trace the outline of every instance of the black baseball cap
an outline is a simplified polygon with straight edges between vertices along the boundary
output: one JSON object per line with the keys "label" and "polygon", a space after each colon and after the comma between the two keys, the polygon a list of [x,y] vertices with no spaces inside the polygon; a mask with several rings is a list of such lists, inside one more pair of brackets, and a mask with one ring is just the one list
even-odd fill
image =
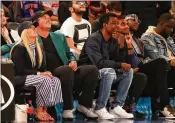
{"label": "black baseball cap", "polygon": [[46,14],[48,14],[50,16],[54,15],[52,14],[54,13],[50,10],[46,11],[37,11],[34,16],[33,19],[34,20],[36,20]]}
{"label": "black baseball cap", "polygon": [[18,35],[21,36],[21,34],[24,29],[28,29],[31,25],[34,25],[36,28],[38,26],[38,22],[25,21],[19,25],[18,28]]}

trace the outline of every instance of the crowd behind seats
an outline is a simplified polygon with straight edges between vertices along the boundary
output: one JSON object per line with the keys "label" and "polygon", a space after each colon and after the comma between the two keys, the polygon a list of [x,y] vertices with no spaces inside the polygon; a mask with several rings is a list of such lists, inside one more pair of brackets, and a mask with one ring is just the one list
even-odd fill
{"label": "crowd behind seats", "polygon": [[[18,103],[20,93],[37,90],[33,99],[37,110],[36,115],[37,119],[43,121],[50,120],[54,120],[47,112],[47,107],[54,106],[63,102],[63,112],[62,116],[64,120],[73,120],[73,100],[75,99],[79,101],[77,111],[83,114],[88,119],[96,119],[131,118],[139,116],[144,116],[144,114],[137,112],[132,115],[132,104],[137,104],[140,97],[144,95],[151,97],[151,104],[153,114],[159,111],[165,118],[175,117],[175,109],[169,105],[169,100],[170,96],[175,96],[175,30],[175,6],[174,1],[134,1],[76,1],[61,1],[55,2],[43,1],[2,1],[0,14],[1,18],[1,56],[9,58],[14,62],[15,80],[16,83],[15,87],[18,92],[16,95],[16,103]],[[108,108],[107,102],[110,96],[111,88],[115,93],[115,98]],[[43,95],[53,97],[51,102],[45,98],[44,100],[40,99]],[[50,93],[46,94],[41,90],[46,88],[55,94]],[[41,61],[43,61],[44,67],[44,71],[39,69]],[[95,106],[92,105],[94,93],[96,93]],[[35,77],[37,84],[34,84],[29,79]],[[32,44],[30,40],[35,38],[37,43]],[[23,86],[16,84],[22,81]],[[41,75],[49,77],[42,79]],[[168,88],[173,88],[170,94]],[[43,82],[50,82],[50,85]],[[60,98],[55,99],[56,95]],[[40,89],[37,87],[44,86]],[[56,94],[56,88],[58,91]]]}

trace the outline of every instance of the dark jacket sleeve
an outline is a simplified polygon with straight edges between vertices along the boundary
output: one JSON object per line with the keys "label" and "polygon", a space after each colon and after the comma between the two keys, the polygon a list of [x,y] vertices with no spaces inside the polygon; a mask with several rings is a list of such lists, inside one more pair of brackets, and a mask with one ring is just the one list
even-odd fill
{"label": "dark jacket sleeve", "polygon": [[44,59],[43,59],[41,67],[37,70],[41,72],[47,71],[46,66]]}
{"label": "dark jacket sleeve", "polygon": [[16,45],[12,51],[12,60],[15,65],[16,71],[19,73],[17,74],[26,75],[36,75],[37,74],[37,70],[29,70],[25,68],[25,63],[24,65],[25,58],[24,60],[25,56],[24,58],[25,54],[25,52],[26,52],[24,47],[23,46],[19,44],[20,45]]}
{"label": "dark jacket sleeve", "polygon": [[101,48],[100,41],[99,41],[94,37],[89,37],[86,42],[85,47],[85,51],[88,55],[89,59],[91,60],[93,64],[97,66],[99,69],[106,68],[112,68],[116,69],[120,68],[120,63],[116,62],[112,60],[108,60],[104,59],[102,55]]}
{"label": "dark jacket sleeve", "polygon": [[130,55],[127,55],[127,63],[131,65],[133,67],[131,68],[136,68],[138,64],[136,55],[134,54]]}

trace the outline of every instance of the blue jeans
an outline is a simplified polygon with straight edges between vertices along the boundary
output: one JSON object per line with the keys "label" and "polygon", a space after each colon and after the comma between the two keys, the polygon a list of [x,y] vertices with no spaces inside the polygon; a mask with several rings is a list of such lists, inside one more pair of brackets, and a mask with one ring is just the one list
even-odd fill
{"label": "blue jeans", "polygon": [[130,87],[133,77],[133,69],[130,69],[129,72],[120,73],[116,73],[114,69],[112,68],[102,68],[104,69],[100,69],[99,72],[100,73],[99,78],[101,79],[99,91],[99,95],[97,100],[96,103],[96,110],[100,109],[105,107],[109,98],[112,84],[117,83],[119,84],[115,87],[116,93],[115,104],[113,105],[114,107],[118,105],[123,106],[128,93],[128,91]]}

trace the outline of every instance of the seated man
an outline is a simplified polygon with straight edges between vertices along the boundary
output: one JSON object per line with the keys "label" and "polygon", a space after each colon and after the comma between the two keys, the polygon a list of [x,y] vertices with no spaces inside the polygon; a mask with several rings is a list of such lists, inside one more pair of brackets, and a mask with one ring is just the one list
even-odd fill
{"label": "seated man", "polygon": [[71,12],[71,17],[68,18],[63,24],[60,30],[66,37],[66,38],[68,45],[72,51],[75,55],[78,60],[79,55],[86,40],[90,35],[91,33],[91,27],[90,23],[86,20],[82,18],[83,14],[86,10],[86,6],[85,2],[76,1],[70,1],[69,4],[69,9]]}
{"label": "seated man", "polygon": [[[161,61],[164,63],[156,63],[150,66],[149,67],[149,72],[154,71],[154,73],[152,73],[152,77],[157,78],[157,83],[158,87],[157,91],[159,92],[160,100],[161,103],[159,109],[164,116],[169,117],[175,117],[175,112],[171,106],[169,106],[169,97],[167,88],[169,87],[173,88],[173,92],[175,92],[175,82],[174,84],[175,76],[175,44],[173,40],[170,36],[170,35],[173,31],[175,20],[169,13],[163,13],[158,20],[157,26],[155,27],[150,26],[144,34],[142,35],[141,40],[143,41],[145,50],[145,54],[144,52],[145,57],[149,57],[151,60],[162,59],[166,60],[166,63],[165,61]],[[165,70],[159,71],[161,70],[158,69],[162,67],[164,67]],[[161,65],[167,63],[169,65]],[[155,69],[155,66],[157,66],[157,69]],[[143,67],[145,70],[148,69]],[[169,69],[167,73],[167,69]],[[154,90],[153,93],[155,92]],[[167,75],[167,79],[166,77]]]}
{"label": "seated man", "polygon": [[[130,86],[132,81],[133,75],[133,70],[130,65],[124,62],[124,53],[125,53],[123,49],[124,47],[124,43],[119,44],[116,39],[115,40],[112,36],[113,32],[116,30],[117,26],[117,16],[112,13],[108,13],[103,15],[100,17],[100,24],[101,30],[92,34],[86,41],[81,54],[79,63],[82,64],[93,64],[97,66],[99,68],[100,76],[99,76],[101,80],[100,83],[99,95],[97,100],[96,103],[95,112],[101,120],[102,119],[123,118],[133,118],[133,114],[128,113],[121,107],[123,106]],[[118,83],[118,87],[115,87],[116,91],[116,98],[112,105],[110,111],[110,115],[108,112],[105,107],[109,98],[110,94],[111,87],[113,83]],[[110,54],[115,52],[116,53],[116,57],[118,57],[118,62],[116,62],[110,59]]]}
{"label": "seated man", "polygon": [[[125,51],[129,53],[127,54],[126,55],[126,60],[128,64],[129,62],[134,71],[134,75],[132,83],[129,91],[127,101],[126,99],[124,109],[126,109],[128,113],[129,112],[133,111],[133,112],[135,115],[135,117],[142,117],[143,115],[136,111],[136,107],[133,105],[137,103],[139,98],[143,91],[147,83],[147,77],[144,73],[139,71],[139,69],[136,64],[131,64],[131,63],[135,61],[136,59],[133,48],[132,47],[132,37],[130,33],[130,29],[129,28],[126,20],[124,15],[120,15],[122,16],[118,16],[118,27],[117,32],[116,32],[112,35],[114,36],[118,39],[119,43],[121,39],[123,36],[123,40],[124,38],[126,45]],[[116,60],[116,56],[115,54],[111,56],[112,61],[113,60]]]}
{"label": "seated man", "polygon": [[[106,13],[111,12],[109,13],[113,13],[119,16],[121,15],[122,11],[122,5],[120,1],[109,1],[107,2]],[[99,30],[100,29],[99,24],[99,18],[97,18],[92,24],[92,33],[93,33]]]}
{"label": "seated man", "polygon": [[96,114],[91,110],[94,91],[95,90],[98,77],[98,70],[94,65],[90,65],[82,66],[77,67],[76,59],[70,50],[66,42],[66,39],[64,35],[58,32],[49,32],[51,27],[51,22],[50,18],[53,14],[52,11],[37,11],[35,15],[35,19],[39,24],[37,28],[38,36],[39,34],[38,39],[41,44],[44,48],[44,56],[47,67],[47,70],[51,71],[53,75],[59,78],[61,82],[62,91],[64,107],[63,108],[63,118],[66,119],[73,119],[73,92],[78,93],[78,98],[79,104],[77,108],[78,111],[84,114],[87,118],[92,119],[96,119],[98,118]]}

